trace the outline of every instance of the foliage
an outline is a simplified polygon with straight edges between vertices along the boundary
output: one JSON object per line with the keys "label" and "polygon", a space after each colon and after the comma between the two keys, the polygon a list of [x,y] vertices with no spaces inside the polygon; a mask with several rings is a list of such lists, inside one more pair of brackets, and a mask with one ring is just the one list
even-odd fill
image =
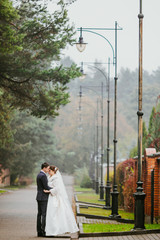
{"label": "foliage", "polygon": [[153,107],[150,118],[149,130],[148,128],[149,133],[147,137],[147,143],[148,147],[155,148],[157,151],[158,153],[160,150],[160,102],[159,102],[156,107],[156,108]]}
{"label": "foliage", "polygon": [[125,208],[126,210],[131,211],[133,210],[133,182],[134,164],[133,159],[129,159],[127,160],[122,162],[118,164],[117,169],[117,180],[118,184],[119,200],[119,204]]}
{"label": "foliage", "polygon": [[156,112],[156,108],[154,107],[153,106],[149,120],[148,132],[151,133],[153,125],[153,122],[154,116]]}
{"label": "foliage", "polygon": [[12,138],[12,130],[10,126],[10,123],[12,119],[13,114],[13,110],[9,107],[8,101],[6,101],[5,97],[4,99],[4,95],[0,93],[0,127],[0,149],[3,150],[10,146],[11,143],[13,139]]}
{"label": "foliage", "polygon": [[[75,81],[71,81],[68,85],[71,93],[71,102],[66,106],[60,110],[60,116],[55,121],[55,125],[54,129],[58,143],[57,144],[58,148],[62,150],[63,149],[64,154],[75,151],[74,165],[82,169],[84,162],[90,172],[90,158],[91,154],[94,154],[96,143],[96,122],[97,98],[100,94],[99,87],[102,81],[106,84],[103,75],[94,70],[94,71],[88,73],[84,81],[77,79]],[[121,69],[118,82],[118,107],[117,136],[118,143],[117,146],[117,158],[120,159],[128,159],[126,158],[137,156],[137,150],[135,146],[137,145],[137,116],[138,90],[137,92],[138,84],[138,74],[137,70],[133,71],[126,69]],[[152,107],[155,103],[157,94],[159,94],[159,85],[160,71],[157,70],[151,74],[144,72],[144,83],[143,85],[144,93],[143,109],[144,111],[143,123],[144,133],[146,130],[145,124],[148,128],[148,120]],[[114,97],[113,93],[114,87],[114,80],[111,78],[110,85],[110,161],[112,162],[113,151],[114,115]],[[104,133],[104,150],[106,150],[106,138],[107,126],[106,127],[107,119],[106,102],[104,99],[104,123],[103,127]],[[98,117],[98,127],[99,147],[100,145],[100,108],[99,106]],[[80,100],[77,96],[79,92],[80,86],[82,86],[81,111],[79,110],[79,104]],[[72,61],[69,57],[63,60],[66,65]],[[94,86],[93,91],[87,88],[87,86]],[[105,68],[100,65],[100,69],[105,73]],[[106,151],[104,153],[104,164],[106,161]],[[143,148],[147,145],[144,141]],[[104,97],[106,97],[106,93],[104,91]],[[134,146],[133,153],[131,151]]]}
{"label": "foliage", "polygon": [[[32,115],[40,117],[57,116],[59,107],[68,103],[69,101],[69,95],[66,91],[67,89],[66,84],[72,79],[81,74],[73,63],[72,67],[66,68],[61,65],[53,68],[52,63],[60,59],[61,51],[65,48],[67,44],[72,44],[74,32],[73,27],[68,24],[67,12],[65,8],[65,5],[62,0],[58,2],[58,9],[51,13],[48,12],[47,7],[47,1],[23,0],[25,1],[18,1],[15,9],[11,8],[11,2],[7,1],[6,6],[1,10],[0,15],[1,22],[4,26],[2,37],[2,47],[4,46],[0,54],[0,66],[1,70],[0,77],[0,88],[11,96],[10,105],[21,110],[28,110]],[[15,46],[12,50],[10,46],[11,42]],[[6,40],[5,36],[9,36],[10,39]],[[11,34],[7,34],[10,30]],[[1,2],[5,5],[4,1]],[[19,45],[19,48],[15,47]]]}
{"label": "foliage", "polygon": [[21,48],[23,38],[24,36],[23,34],[19,34],[19,30],[17,26],[16,25],[17,20],[18,22],[19,17],[18,13],[14,7],[13,6],[12,2],[9,0],[1,0],[0,5],[0,36],[1,34],[0,43],[0,53],[5,55],[13,53],[14,51],[18,51],[22,50],[22,46]]}
{"label": "foliage", "polygon": [[83,168],[79,168],[75,169],[74,173],[75,183],[76,184],[80,186],[82,188],[90,188],[92,187],[92,183],[90,178],[89,176],[88,169],[84,166]]}
{"label": "foliage", "polygon": [[133,147],[130,151],[129,157],[132,158],[136,157],[137,155],[138,157],[138,149],[136,145],[135,147]]}
{"label": "foliage", "polygon": [[82,181],[80,185],[81,188],[91,188],[93,183],[92,182],[89,176],[90,175],[84,175]]}
{"label": "foliage", "polygon": [[60,154],[56,149],[56,144],[54,135],[52,130],[53,128],[53,124],[51,121],[38,119],[34,117],[29,116],[26,112],[16,112],[13,119],[11,123],[13,141],[11,146],[9,149],[5,149],[5,152],[1,150],[1,162],[3,166],[9,167],[11,175],[11,184],[18,180],[22,176],[31,176],[31,175],[38,164],[40,168],[41,163],[45,161],[50,162],[54,161],[52,159],[58,158]]}
{"label": "foliage", "polygon": [[[145,122],[143,120],[142,133],[142,137],[143,135],[142,142],[142,153],[144,153],[144,151],[147,146],[147,137],[148,133]],[[130,152],[130,158],[132,158],[138,155],[138,146],[136,146],[132,148]]]}

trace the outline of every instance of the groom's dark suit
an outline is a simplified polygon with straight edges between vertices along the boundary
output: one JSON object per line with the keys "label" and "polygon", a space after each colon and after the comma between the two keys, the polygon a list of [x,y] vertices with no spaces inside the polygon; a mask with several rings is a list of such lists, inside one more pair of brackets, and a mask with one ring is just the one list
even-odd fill
{"label": "groom's dark suit", "polygon": [[48,186],[48,182],[46,174],[42,171],[40,171],[40,172],[37,176],[37,195],[36,199],[38,203],[38,207],[37,222],[37,230],[38,236],[43,236],[45,235],[45,231],[46,215],[47,204],[48,198],[48,194],[43,192],[44,188],[45,190],[49,190],[52,189]]}

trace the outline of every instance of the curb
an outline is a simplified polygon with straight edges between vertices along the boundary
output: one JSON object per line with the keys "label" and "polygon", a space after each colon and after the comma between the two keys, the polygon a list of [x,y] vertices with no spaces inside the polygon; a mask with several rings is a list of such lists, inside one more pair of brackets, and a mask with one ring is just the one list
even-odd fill
{"label": "curb", "polygon": [[111,236],[122,236],[133,235],[137,235],[141,234],[141,235],[156,233],[160,233],[160,229],[154,229],[156,230],[152,229],[154,230],[142,230],[134,231],[136,230],[131,231],[121,232],[110,232],[94,233],[81,233],[79,234],[79,238],[86,237],[96,237]]}
{"label": "curb", "polygon": [[[133,224],[134,222],[134,220],[119,218],[121,219],[115,218],[113,218],[105,216],[93,215],[87,214],[79,213],[79,209],[78,209],[77,214],[77,216],[82,216],[88,218],[95,219],[99,219],[108,220],[115,221],[123,223],[129,223]],[[79,208],[79,206],[77,207]]]}

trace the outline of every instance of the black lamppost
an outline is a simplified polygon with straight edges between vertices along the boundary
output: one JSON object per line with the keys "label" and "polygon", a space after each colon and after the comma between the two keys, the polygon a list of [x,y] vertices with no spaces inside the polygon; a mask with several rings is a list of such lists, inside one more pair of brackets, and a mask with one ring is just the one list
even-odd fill
{"label": "black lamppost", "polygon": [[[110,159],[109,161],[110,143],[110,139],[109,141],[110,133],[110,58],[108,58],[108,63],[93,63],[96,64],[108,64],[108,79],[106,76],[103,71],[99,68],[95,66],[92,66],[102,73],[103,77],[104,76],[106,80],[107,99],[107,179],[105,189],[105,204],[106,208],[111,208],[110,205],[110,192],[111,188],[109,178],[109,165]],[[101,190],[100,193],[100,199],[104,194],[104,190]],[[81,69],[84,69],[83,68],[83,62],[81,65]],[[86,63],[85,61],[85,64],[92,64],[90,63]],[[84,71],[82,70],[83,75],[84,73]],[[103,170],[102,168],[101,173]]]}
{"label": "black lamppost", "polygon": [[98,172],[99,166],[99,141],[98,143],[99,139],[99,135],[98,122],[98,98],[97,100],[97,118],[96,133],[97,133],[96,136],[96,151],[97,149],[96,154],[96,175],[95,190],[96,194],[100,193],[99,192],[99,170]]}
{"label": "black lamppost", "polygon": [[[98,125],[98,98],[97,101],[97,105],[96,110],[94,107],[94,127],[95,125],[93,136],[93,154],[91,154],[91,157],[90,176],[92,180],[92,186],[94,190],[98,193],[99,183],[97,168],[98,168],[98,159],[97,155],[98,143],[98,130],[99,132]],[[79,96],[80,100],[79,101],[79,105],[78,109],[80,113],[80,118],[79,116],[80,123],[82,120],[81,112],[82,108],[82,103],[81,99],[82,95],[82,86],[80,86]],[[91,107],[93,106],[85,102],[85,104],[89,105]]]}
{"label": "black lamppost", "polygon": [[137,191],[138,192],[134,193],[135,203],[135,216],[134,229],[136,230],[140,230],[145,229],[144,222],[144,204],[145,194],[143,191],[142,184],[143,186],[142,177],[142,123],[143,125],[142,118],[143,114],[142,109],[142,90],[143,74],[142,57],[143,37],[143,17],[144,17],[142,13],[142,0],[140,0],[140,12],[138,16],[139,20],[139,80],[138,99],[138,109],[137,113],[138,117],[138,174]]}
{"label": "black lamppost", "polygon": [[[103,177],[103,158],[104,154],[103,137],[103,88],[104,86],[102,81],[101,86],[101,102],[100,100],[101,106],[101,154],[100,152],[101,156],[101,162],[100,166],[101,166],[100,174],[101,172],[100,176],[100,199],[98,200],[103,200],[104,202],[104,194]],[[98,165],[99,158],[99,154],[98,137],[98,128],[97,131],[97,165]],[[97,172],[96,190],[96,194],[97,193],[99,192],[97,189],[99,186],[98,175],[98,166],[96,166],[97,168],[96,170]],[[99,88],[99,86],[84,86],[83,88],[92,90],[93,91],[96,93],[98,93],[94,90],[93,89],[94,87]],[[97,116],[97,127],[98,125],[98,114]],[[98,107],[98,101],[97,103],[97,109]],[[82,85],[81,87],[81,92],[82,90]],[[97,115],[98,113],[98,108],[97,110]]]}
{"label": "black lamppost", "polygon": [[103,83],[102,81],[101,88],[101,177],[100,192],[100,199],[98,199],[103,201],[104,199],[104,193],[103,178],[103,162],[104,152],[103,137]]}
{"label": "black lamppost", "polygon": [[120,218],[120,215],[118,213],[118,197],[119,193],[117,189],[116,173],[116,169],[117,153],[117,119],[117,79],[118,81],[117,72],[117,21],[115,24],[115,62],[115,75],[114,79],[115,81],[114,98],[114,141],[113,139],[114,147],[114,171],[113,188],[113,192],[111,192],[112,198],[112,212],[110,216],[110,217],[115,218]]}
{"label": "black lamppost", "polygon": [[108,60],[108,83],[107,90],[108,94],[107,103],[107,179],[105,189],[105,204],[106,208],[110,208],[110,192],[111,188],[109,178],[109,173],[110,157],[110,139],[109,141],[110,135],[110,57]]}
{"label": "black lamppost", "polygon": [[[82,51],[83,45],[87,46],[83,42],[82,31],[83,31],[95,34],[101,37],[107,41],[111,47],[112,48],[113,56],[113,60],[115,68],[115,76],[114,78],[115,82],[114,101],[114,141],[113,139],[114,145],[114,175],[113,188],[113,192],[111,193],[112,197],[112,213],[110,217],[115,218],[119,218],[120,216],[118,213],[118,194],[116,179],[116,171],[117,153],[117,111],[117,79],[118,81],[117,72],[117,30],[122,30],[122,28],[118,28],[117,26],[117,22],[115,22],[115,28],[81,28],[77,30],[81,32],[80,33],[79,43],[76,44],[77,48],[81,53]],[[115,32],[115,50],[109,40],[105,37],[97,32],[95,31],[98,30],[114,30]]]}

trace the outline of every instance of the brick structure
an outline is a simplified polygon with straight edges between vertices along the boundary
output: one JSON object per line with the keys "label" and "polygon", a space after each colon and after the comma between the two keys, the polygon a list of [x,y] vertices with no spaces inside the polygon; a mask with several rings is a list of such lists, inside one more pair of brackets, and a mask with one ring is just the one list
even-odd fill
{"label": "brick structure", "polygon": [[[153,148],[146,148],[145,151],[144,155],[142,159],[142,174],[143,188],[146,195],[145,200],[145,213],[146,221],[149,222],[150,222],[151,216],[151,173],[153,169],[154,171],[154,220],[157,222],[160,217],[160,152],[158,153],[155,152],[157,151]],[[136,185],[138,175],[137,166],[137,161],[138,157],[134,158],[135,165],[134,178],[133,186],[134,188],[134,192],[136,192],[136,191],[137,183]]]}

